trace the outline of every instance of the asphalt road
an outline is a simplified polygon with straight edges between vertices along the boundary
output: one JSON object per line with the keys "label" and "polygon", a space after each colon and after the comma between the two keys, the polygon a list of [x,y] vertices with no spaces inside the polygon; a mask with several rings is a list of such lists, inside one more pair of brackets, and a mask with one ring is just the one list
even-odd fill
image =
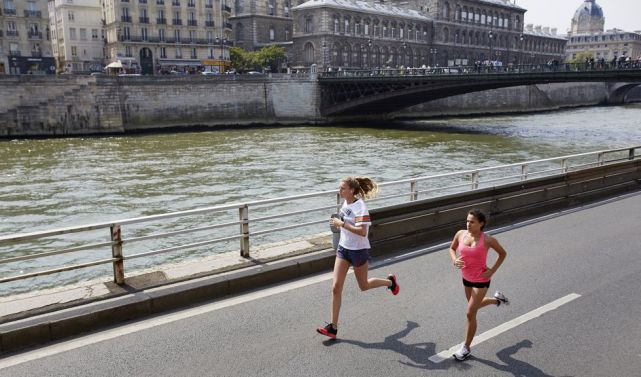
{"label": "asphalt road", "polygon": [[[400,294],[394,298],[385,288],[360,293],[351,274],[345,288],[338,341],[328,341],[314,330],[329,319],[331,274],[324,274],[118,327],[0,359],[0,376],[400,376],[438,375],[455,376],[641,376],[641,296],[637,290],[641,274],[641,194],[500,231],[495,234],[508,252],[507,260],[495,276],[490,289],[501,289],[513,302],[510,306],[484,308],[479,314],[479,334],[486,332],[486,339],[472,347],[473,357],[464,362],[438,358],[437,354],[462,342],[465,322],[465,299],[459,273],[451,264],[445,247],[389,261],[377,261],[369,276],[386,276],[388,272],[396,272],[401,286]],[[568,301],[555,308],[545,306],[564,297]]]}

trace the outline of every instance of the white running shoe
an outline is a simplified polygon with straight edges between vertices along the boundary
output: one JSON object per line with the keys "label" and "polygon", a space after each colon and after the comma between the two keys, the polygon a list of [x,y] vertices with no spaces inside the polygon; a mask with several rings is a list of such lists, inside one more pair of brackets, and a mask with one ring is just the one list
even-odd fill
{"label": "white running shoe", "polygon": [[501,302],[502,303],[506,305],[509,305],[509,301],[507,297],[501,292],[500,291],[496,291],[493,297],[496,299],[497,299],[497,306],[500,306]]}
{"label": "white running shoe", "polygon": [[470,348],[465,345],[463,345],[460,350],[454,353],[453,356],[456,360],[461,361],[465,360],[466,359],[470,356],[471,352]]}

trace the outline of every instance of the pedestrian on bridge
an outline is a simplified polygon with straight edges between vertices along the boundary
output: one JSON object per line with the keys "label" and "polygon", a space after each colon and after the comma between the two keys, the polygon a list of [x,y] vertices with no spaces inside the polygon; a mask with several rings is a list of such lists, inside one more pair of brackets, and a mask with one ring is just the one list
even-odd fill
{"label": "pedestrian on bridge", "polygon": [[379,186],[369,177],[348,177],[341,180],[339,188],[339,195],[344,201],[338,218],[332,217],[329,225],[340,229],[340,238],[336,254],[333,276],[331,307],[331,322],[325,326],[317,329],[318,333],[335,339],[337,334],[339,314],[342,301],[342,293],[349,266],[353,266],[354,273],[359,287],[362,291],[380,287],[387,287],[393,295],[397,295],[400,288],[397,283],[395,275],[391,274],[385,279],[381,278],[368,278],[368,268],[370,243],[368,237],[368,230],[371,223],[369,213],[364,199],[375,197]]}
{"label": "pedestrian on bridge", "polygon": [[[472,354],[470,348],[477,328],[477,321],[476,316],[479,309],[489,305],[508,305],[509,301],[501,291],[496,291],[493,297],[485,297],[490,285],[491,279],[505,259],[507,254],[496,238],[484,233],[483,230],[487,222],[485,214],[478,209],[470,210],[467,216],[466,229],[458,231],[454,237],[449,250],[450,257],[455,267],[461,270],[465,295],[468,302],[467,309],[467,321],[465,337],[465,341],[460,350],[453,355],[456,360],[463,361]],[[487,255],[490,248],[497,252],[498,258],[491,268],[487,268]]]}

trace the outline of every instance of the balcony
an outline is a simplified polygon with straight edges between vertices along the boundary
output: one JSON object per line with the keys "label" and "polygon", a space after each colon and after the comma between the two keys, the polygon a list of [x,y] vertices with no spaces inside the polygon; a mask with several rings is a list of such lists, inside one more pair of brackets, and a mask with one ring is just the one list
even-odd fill
{"label": "balcony", "polygon": [[42,32],[33,31],[29,31],[28,34],[28,38],[31,39],[40,39],[40,41],[43,37]]}
{"label": "balcony", "polygon": [[213,3],[209,3],[209,4],[206,3],[204,7],[207,9],[213,9]]}
{"label": "balcony", "polygon": [[167,19],[163,18],[157,18],[156,20],[156,24],[165,24],[167,23]]}
{"label": "balcony", "polygon": [[223,4],[222,7],[222,11],[227,13],[230,14],[231,14],[231,7],[228,6]]}
{"label": "balcony", "polygon": [[192,8],[196,6],[195,2],[194,1],[190,1],[187,3],[187,7],[192,7]]}
{"label": "balcony", "polygon": [[4,8],[3,12],[5,13],[3,14],[7,16],[12,15],[17,15],[17,13],[16,9],[12,9]]}
{"label": "balcony", "polygon": [[188,26],[197,26],[197,20],[188,20]]}
{"label": "balcony", "polygon": [[131,23],[132,21],[132,17],[130,16],[121,16],[121,21],[124,22]]}
{"label": "balcony", "polygon": [[144,24],[149,24],[150,22],[148,17],[139,17],[139,23]]}
{"label": "balcony", "polygon": [[9,56],[22,56],[21,51],[19,50],[10,50],[9,52]]}
{"label": "balcony", "polygon": [[176,7],[180,7],[180,1],[174,0],[172,0],[172,6]]}
{"label": "balcony", "polygon": [[156,4],[159,5],[163,5],[165,4],[164,1],[165,0],[156,0]]}
{"label": "balcony", "polygon": [[214,27],[214,21],[205,21],[205,27]]}
{"label": "balcony", "polygon": [[172,25],[182,25],[182,20],[180,19],[173,19],[172,21]]}
{"label": "balcony", "polygon": [[38,50],[33,50],[35,51],[31,51],[31,56],[34,57],[42,57],[42,52]]}
{"label": "balcony", "polygon": [[7,30],[6,32],[6,36],[9,37],[17,37],[19,36],[19,32],[16,30]]}
{"label": "balcony", "polygon": [[227,22],[224,23],[224,28],[227,29],[232,30],[233,28],[231,23]]}
{"label": "balcony", "polygon": [[138,0],[138,3],[141,4],[147,4],[147,0]]}
{"label": "balcony", "polygon": [[41,11],[25,10],[24,11],[24,15],[25,17],[40,18],[42,17],[42,13]]}
{"label": "balcony", "polygon": [[121,0],[121,2],[125,3],[129,3],[129,0]]}

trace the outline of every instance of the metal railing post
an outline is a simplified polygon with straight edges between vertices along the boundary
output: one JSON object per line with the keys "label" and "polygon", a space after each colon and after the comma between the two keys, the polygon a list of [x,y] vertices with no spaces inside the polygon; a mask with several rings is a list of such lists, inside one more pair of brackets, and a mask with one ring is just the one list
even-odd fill
{"label": "metal railing post", "polygon": [[480,172],[476,171],[472,173],[471,180],[472,180],[471,185],[471,189],[473,190],[478,189],[479,185],[479,173]]}
{"label": "metal railing post", "polygon": [[249,210],[247,204],[239,208],[240,232],[242,237],[240,240],[240,247],[241,257],[245,258],[249,258],[250,250],[249,227],[249,213],[248,215]]}
{"label": "metal railing post", "polygon": [[125,284],[124,268],[124,264],[122,250],[122,244],[121,229],[120,225],[113,225],[110,227],[111,233],[111,240],[115,244],[112,244],[112,257],[116,259],[113,263],[114,282],[119,285]]}
{"label": "metal railing post", "polygon": [[523,181],[527,180],[528,172],[528,166],[527,164],[523,164],[521,167],[521,181]]}
{"label": "metal railing post", "polygon": [[567,159],[562,159],[561,162],[561,167],[562,173],[567,173],[568,170]]}
{"label": "metal railing post", "polygon": [[417,186],[417,181],[413,180],[410,183],[410,201],[416,201],[418,197]]}
{"label": "metal railing post", "polygon": [[602,166],[604,163],[604,153],[599,153],[598,152],[597,157],[598,166]]}
{"label": "metal railing post", "polygon": [[630,148],[629,150],[629,154],[628,159],[630,160],[634,160],[635,158],[635,148]]}

